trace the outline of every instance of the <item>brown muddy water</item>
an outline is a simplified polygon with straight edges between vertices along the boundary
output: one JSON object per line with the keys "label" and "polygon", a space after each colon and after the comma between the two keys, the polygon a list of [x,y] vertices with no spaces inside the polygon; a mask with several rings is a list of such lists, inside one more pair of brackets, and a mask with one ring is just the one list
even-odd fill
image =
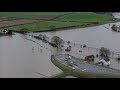
{"label": "brown muddy water", "polygon": [[[56,74],[62,71],[53,65],[50,59],[51,54],[51,50],[52,50],[48,45],[42,42],[38,41],[36,41],[40,44],[37,44],[28,40],[24,39],[25,38],[27,37],[30,38],[29,36],[25,36],[20,34],[15,34],[17,35],[10,36],[6,36],[0,37],[0,70],[0,78],[35,78],[48,77],[52,75]],[[23,36],[24,38],[22,38]]]}
{"label": "brown muddy water", "polygon": [[[49,77],[52,75],[62,72],[60,69],[59,69],[54,65],[52,63],[50,59],[51,54],[52,54],[56,53],[56,49],[55,49],[47,44],[39,40],[37,40],[29,36],[19,34],[15,33],[15,35],[11,36],[4,36],[0,37],[0,78],[38,78]],[[111,50],[116,52],[120,52],[120,33],[115,32],[111,31],[111,27],[113,23],[109,24],[111,25],[107,24],[98,26],[83,28],[66,30],[62,31],[43,32],[40,34],[44,34],[49,37],[55,36],[59,36],[60,37],[66,41],[70,41],[74,43],[81,44],[85,44],[88,46],[96,48],[105,47]],[[120,64],[117,60],[111,59],[111,66],[109,67],[120,70]],[[71,52],[69,53],[75,56],[85,58],[81,56],[83,55],[78,54],[78,48],[74,48],[73,51],[72,49],[73,53]],[[91,51],[86,51],[85,54],[91,54]],[[32,39],[34,41],[31,41],[24,38]],[[116,23],[119,25],[120,25],[120,23]],[[37,33],[35,34],[39,34],[41,33]]]}
{"label": "brown muddy water", "polygon": [[[108,24],[97,26],[84,28],[74,29],[67,30],[54,32],[47,32],[41,33],[47,35],[48,37],[57,36],[61,37],[63,40],[67,41],[71,41],[73,43],[77,44],[81,44],[81,45],[85,44],[90,47],[96,48],[105,47],[111,50],[111,51],[115,51],[115,52],[119,53],[119,55],[115,56],[114,54],[114,59],[111,59],[111,63],[110,67],[116,69],[120,70],[120,65],[119,61],[115,59],[116,57],[120,55],[120,34],[119,32],[113,32],[111,29],[111,27],[114,23],[110,23],[110,25]],[[73,45],[73,47],[72,52],[68,53],[70,54],[80,58],[84,59],[85,55],[89,55],[94,54],[94,55],[99,54],[96,50],[82,50],[79,45],[76,49]],[[79,51],[80,50],[85,51],[80,54]],[[96,59],[95,62],[98,62],[99,59]],[[118,25],[120,25],[120,23],[116,23]],[[65,53],[64,51],[63,53]]]}

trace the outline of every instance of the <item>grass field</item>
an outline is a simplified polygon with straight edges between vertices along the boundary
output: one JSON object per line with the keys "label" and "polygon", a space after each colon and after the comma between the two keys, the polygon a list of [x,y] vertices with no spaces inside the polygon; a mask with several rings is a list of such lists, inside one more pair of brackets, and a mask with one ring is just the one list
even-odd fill
{"label": "grass field", "polygon": [[111,20],[111,16],[106,14],[98,14],[91,12],[84,12],[80,13],[74,13],[67,15],[61,16],[61,17],[56,19],[56,20],[61,21],[71,21],[83,23],[86,22],[94,22],[105,23]]}
{"label": "grass field", "polygon": [[[22,25],[16,26],[8,27],[8,29],[19,30],[22,28],[26,28],[32,31],[47,31],[52,29],[48,27],[53,26],[56,28],[56,29],[66,27],[77,26],[82,27],[91,26],[94,24],[91,24],[96,22],[99,24],[95,24],[95,25],[108,23],[112,21],[112,16],[111,16],[107,14],[97,14],[93,12],[72,12],[74,13],[68,12],[36,12],[32,13],[28,12],[30,13],[18,12],[20,13],[15,13],[15,14],[19,14],[18,16],[16,15],[18,17],[25,17],[23,18],[27,17],[25,18],[36,16],[55,15],[61,15],[61,16],[55,19],[56,20],[41,22],[35,23]],[[13,14],[14,16],[14,13],[10,13],[12,14],[8,13],[12,16]],[[6,17],[9,16],[5,13],[4,13]]]}
{"label": "grass field", "polygon": [[7,29],[16,30],[20,30],[22,28],[26,28],[31,31],[43,31],[52,30],[50,28],[51,26],[55,26],[55,28],[59,28],[72,26],[83,25],[81,23],[75,22],[67,22],[53,21],[48,21],[44,22],[41,22],[29,24],[21,25],[10,27]]}
{"label": "grass field", "polygon": [[43,16],[55,16],[64,14],[67,12],[0,12],[0,20],[10,20],[15,19],[28,18],[36,17]]}

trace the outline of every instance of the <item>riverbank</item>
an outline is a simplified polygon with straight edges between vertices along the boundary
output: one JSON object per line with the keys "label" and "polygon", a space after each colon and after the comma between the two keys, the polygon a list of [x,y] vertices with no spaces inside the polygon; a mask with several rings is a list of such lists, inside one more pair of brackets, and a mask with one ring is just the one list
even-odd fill
{"label": "riverbank", "polygon": [[36,32],[40,32],[53,31],[64,30],[74,28],[82,28],[87,27],[96,26],[108,23],[119,22],[120,20],[116,20],[114,21],[112,20],[112,16],[107,14],[98,14],[91,12],[76,12],[74,13],[70,13],[66,14],[66,13],[56,18],[57,19],[47,21],[34,23],[30,24],[27,24],[15,26],[6,27],[7,29],[14,30],[18,30],[18,31],[22,29],[23,28],[25,28],[29,30],[29,31]]}

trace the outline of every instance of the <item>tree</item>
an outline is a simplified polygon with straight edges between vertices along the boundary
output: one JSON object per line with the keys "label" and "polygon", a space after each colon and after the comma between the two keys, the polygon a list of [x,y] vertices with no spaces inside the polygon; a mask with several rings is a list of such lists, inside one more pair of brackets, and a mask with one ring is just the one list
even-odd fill
{"label": "tree", "polygon": [[12,35],[12,30],[8,30],[8,34]]}
{"label": "tree", "polygon": [[112,30],[117,31],[117,27],[114,23],[112,27],[111,26]]}
{"label": "tree", "polygon": [[110,54],[111,54],[109,49],[102,47],[101,46],[99,53],[101,58],[103,58],[103,59],[110,56]]}
{"label": "tree", "polygon": [[61,38],[57,36],[53,36],[51,40],[51,44],[52,43],[59,47],[62,43],[64,43],[63,39],[61,39]]}
{"label": "tree", "polygon": [[66,42],[69,44],[70,44],[70,41]]}

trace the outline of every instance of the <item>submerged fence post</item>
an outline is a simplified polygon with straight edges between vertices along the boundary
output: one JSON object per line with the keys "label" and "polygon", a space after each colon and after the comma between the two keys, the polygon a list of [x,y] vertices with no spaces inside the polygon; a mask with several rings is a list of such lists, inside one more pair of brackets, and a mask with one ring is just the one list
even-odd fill
{"label": "submerged fence post", "polygon": [[114,54],[112,51],[112,56],[113,58],[113,54]]}
{"label": "submerged fence post", "polygon": [[89,51],[89,46],[88,49]]}

